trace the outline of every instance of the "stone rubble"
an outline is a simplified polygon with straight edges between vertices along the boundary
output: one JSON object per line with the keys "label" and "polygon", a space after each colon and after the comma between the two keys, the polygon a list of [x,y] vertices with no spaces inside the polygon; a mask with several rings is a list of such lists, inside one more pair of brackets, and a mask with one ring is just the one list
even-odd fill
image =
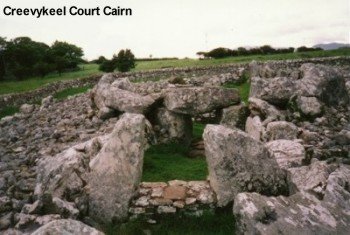
{"label": "stone rubble", "polygon": [[[101,222],[119,222],[129,218],[147,217],[153,224],[157,215],[185,213],[200,215],[203,210],[226,206],[233,202],[237,234],[304,234],[346,234],[350,227],[349,185],[350,178],[350,66],[339,63],[331,66],[297,62],[284,62],[250,63],[251,89],[248,104],[242,103],[237,90],[219,87],[228,82],[242,82],[247,72],[244,66],[238,66],[226,73],[215,74],[216,70],[193,76],[187,71],[181,80],[177,75],[168,80],[139,83],[130,83],[139,79],[133,75],[128,78],[110,74],[104,75],[92,91],[59,102],[50,96],[42,100],[41,104],[23,104],[18,114],[0,119],[0,232],[7,234],[54,233],[63,231],[73,234],[103,234],[87,225],[97,226]],[[196,151],[189,155],[196,157],[205,154],[208,163],[209,175],[208,181],[198,181],[140,182],[144,151],[149,145],[175,141],[189,146]],[[192,142],[192,120],[209,121],[217,125],[206,125],[203,141]]]}

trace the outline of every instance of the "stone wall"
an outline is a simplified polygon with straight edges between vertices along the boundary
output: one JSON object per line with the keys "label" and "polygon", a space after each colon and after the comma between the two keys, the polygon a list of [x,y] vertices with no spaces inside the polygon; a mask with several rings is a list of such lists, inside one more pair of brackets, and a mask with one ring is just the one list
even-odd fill
{"label": "stone wall", "polygon": [[216,197],[208,181],[189,181],[189,182],[178,180],[173,180],[166,183],[164,182],[142,182],[129,210],[131,216],[134,217],[144,216],[148,218],[161,214],[189,213],[195,215],[201,215],[204,209],[211,209],[215,208],[216,202]]}
{"label": "stone wall", "polygon": [[[159,80],[174,77],[182,77],[189,78],[207,75],[207,76],[214,75],[237,74],[237,71],[244,69],[248,69],[249,65],[248,63],[243,63],[239,64],[231,64],[215,66],[194,67],[176,68],[169,68],[145,71],[140,72],[118,73],[115,75],[118,77],[128,77],[131,82],[139,82],[153,80]],[[94,86],[99,80],[102,75],[94,75],[89,77],[66,81],[59,81],[48,84],[38,89],[28,92],[3,95],[0,95],[0,110],[7,106],[19,106],[25,103],[33,103],[39,101],[46,96],[51,95],[65,89],[73,87]],[[348,65],[350,62],[350,57],[331,57],[327,58],[317,58],[279,61],[272,61],[268,63],[272,63],[274,68],[294,68],[298,67],[303,63],[308,63],[308,62],[333,65]],[[258,64],[263,64],[267,62],[258,62]]]}

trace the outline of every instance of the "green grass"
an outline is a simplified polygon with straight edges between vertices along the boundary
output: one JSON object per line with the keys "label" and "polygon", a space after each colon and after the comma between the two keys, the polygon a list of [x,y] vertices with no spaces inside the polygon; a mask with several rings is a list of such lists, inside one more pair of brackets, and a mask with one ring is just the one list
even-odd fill
{"label": "green grass", "polygon": [[203,131],[204,133],[205,124],[199,123],[194,123],[193,126],[193,139],[198,140],[202,139]]}
{"label": "green grass", "polygon": [[[341,49],[337,50],[308,52],[267,55],[241,56],[218,59],[208,59],[204,60],[192,59],[148,61],[144,61],[136,62],[136,67],[132,71],[141,71],[164,68],[205,66],[229,64],[232,63],[238,63],[249,62],[253,60],[261,61],[272,60],[279,60],[294,59],[318,57],[343,56],[350,56],[350,49]],[[98,64],[86,64],[80,66],[82,70],[64,73],[60,76],[56,73],[51,74],[43,78],[35,77],[21,81],[8,81],[0,82],[0,95],[5,94],[19,92],[23,92],[33,90],[51,82],[63,80],[69,80],[98,74],[102,74],[98,69]]]}
{"label": "green grass", "polygon": [[77,94],[84,93],[88,90],[92,88],[91,86],[87,86],[83,87],[78,87],[68,88],[64,90],[58,92],[54,95],[54,99],[55,98],[59,100],[62,100],[68,97],[68,96],[72,96]]}
{"label": "green grass", "polygon": [[8,81],[0,82],[0,95],[5,94],[11,93],[24,92],[36,89],[46,84],[57,81],[69,80],[86,77],[91,75],[100,74],[102,73],[98,71],[98,65],[94,64],[85,64],[79,66],[81,70],[63,73],[60,77],[57,73],[50,74],[43,78],[39,77],[34,77],[26,80],[20,81]]}
{"label": "green grass", "polygon": [[272,60],[300,59],[305,58],[321,57],[342,56],[350,56],[350,49],[339,49],[337,50],[308,52],[292,53],[281,54],[263,55],[241,56],[224,58],[220,59],[207,59],[203,60],[193,59],[168,60],[150,61],[145,61],[137,62],[134,71],[139,71],[155,69],[163,68],[176,67],[184,67],[203,66],[220,65],[234,63],[238,63],[249,62],[253,60],[261,61]]}
{"label": "green grass", "polygon": [[163,144],[152,146],[145,152],[142,181],[153,182],[175,180],[173,179],[186,180],[205,180],[207,176],[208,172],[207,168],[207,164],[204,158],[191,158],[187,157],[187,149],[182,146],[182,145],[174,143],[169,144]]}
{"label": "green grass", "polygon": [[6,116],[10,116],[18,112],[19,110],[19,108],[17,107],[11,106],[7,106],[9,107],[6,107],[2,109],[0,109],[0,119]]}
{"label": "green grass", "polygon": [[142,220],[131,221],[127,223],[114,227],[112,226],[106,229],[106,235],[141,235],[145,234],[176,235],[219,235],[234,234],[234,217],[231,210],[224,210],[214,213],[210,211],[204,211],[203,216],[197,217],[186,215],[169,216],[163,215],[157,219],[157,224],[151,225]]}
{"label": "green grass", "polygon": [[228,88],[234,88],[239,90],[240,96],[243,102],[244,101],[247,105],[248,103],[250,88],[250,84],[248,82],[244,82],[244,83],[238,85],[236,84],[230,83],[223,85],[223,87]]}

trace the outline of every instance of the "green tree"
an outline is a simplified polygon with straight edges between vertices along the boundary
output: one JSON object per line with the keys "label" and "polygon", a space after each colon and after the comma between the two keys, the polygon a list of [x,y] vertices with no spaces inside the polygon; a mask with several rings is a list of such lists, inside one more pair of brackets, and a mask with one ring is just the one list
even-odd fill
{"label": "green tree", "polygon": [[34,65],[39,62],[46,60],[50,49],[50,47],[46,44],[33,41],[28,37],[18,37],[6,43],[6,48],[4,54],[5,65],[9,73],[10,73],[17,78],[22,79],[34,75]]}
{"label": "green tree", "polygon": [[3,80],[5,77],[6,72],[5,61],[4,52],[5,54],[6,43],[7,43],[5,38],[1,37],[0,38],[0,80]]}
{"label": "green tree", "polygon": [[44,77],[49,73],[54,70],[55,70],[55,66],[52,64],[47,63],[42,61],[39,62],[34,65],[34,70],[35,74],[40,76],[43,77]]}
{"label": "green tree", "polygon": [[112,60],[107,60],[105,61],[99,65],[99,70],[105,72],[112,72],[116,69],[116,65],[114,61]]}
{"label": "green tree", "polygon": [[65,69],[76,69],[79,63],[83,61],[82,57],[84,54],[82,48],[75,46],[77,45],[70,44],[66,42],[55,41],[51,47],[51,51],[50,55],[56,66],[57,71],[61,74]]}
{"label": "green tree", "polygon": [[94,63],[99,64],[99,65],[107,61],[107,59],[103,56],[99,56],[98,59],[96,59],[90,62]]}
{"label": "green tree", "polygon": [[125,72],[129,71],[133,68],[135,68],[135,57],[133,53],[132,53],[130,49],[126,49],[124,50],[120,50],[117,56],[114,55],[112,61],[112,63],[115,63],[116,68],[121,72]]}

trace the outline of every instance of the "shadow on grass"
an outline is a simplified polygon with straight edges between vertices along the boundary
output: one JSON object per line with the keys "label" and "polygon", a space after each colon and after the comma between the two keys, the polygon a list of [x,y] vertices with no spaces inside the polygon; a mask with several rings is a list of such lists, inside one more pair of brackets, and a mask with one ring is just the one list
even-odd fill
{"label": "shadow on grass", "polygon": [[116,226],[110,226],[106,227],[105,231],[107,235],[142,235],[144,234],[177,235],[227,235],[234,234],[234,218],[231,207],[228,207],[224,209],[213,211],[205,210],[202,216],[198,217],[179,213],[175,215],[160,215],[156,218],[157,224],[148,224],[145,220],[139,219]]}

